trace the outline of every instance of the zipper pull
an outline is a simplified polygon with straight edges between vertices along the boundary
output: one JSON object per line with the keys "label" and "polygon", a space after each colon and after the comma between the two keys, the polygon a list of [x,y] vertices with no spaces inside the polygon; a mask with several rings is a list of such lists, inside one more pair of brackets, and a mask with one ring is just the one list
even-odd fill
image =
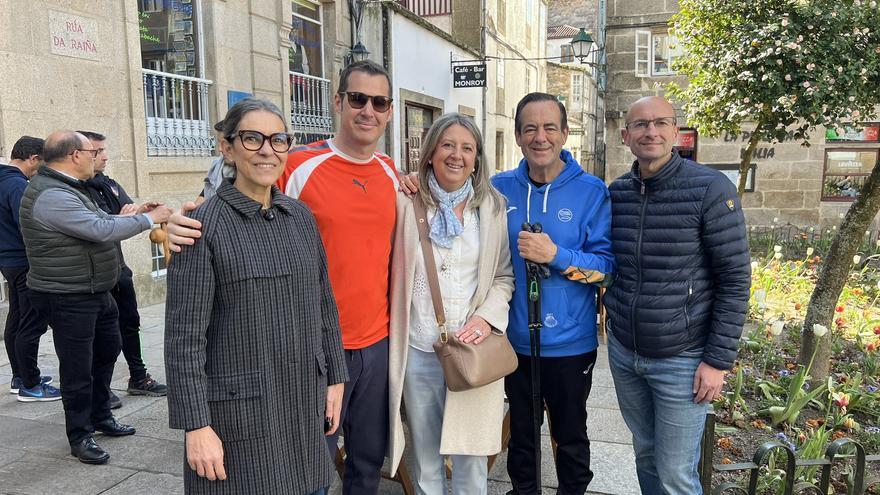
{"label": "zipper pull", "polygon": [[645,184],[642,180],[641,185],[641,195],[645,195]]}

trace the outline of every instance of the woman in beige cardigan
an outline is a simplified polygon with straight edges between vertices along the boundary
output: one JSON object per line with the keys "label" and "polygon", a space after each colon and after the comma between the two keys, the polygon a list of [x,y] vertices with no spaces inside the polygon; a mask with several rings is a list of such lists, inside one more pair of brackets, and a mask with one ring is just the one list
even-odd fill
{"label": "woman in beige cardigan", "polygon": [[[433,310],[412,200],[400,193],[397,204],[397,223],[392,257],[389,377],[390,395],[390,454],[393,474],[397,470],[405,446],[401,411],[405,407],[414,461],[410,467],[419,494],[438,495],[447,493],[444,456],[452,456],[452,488],[455,495],[483,494],[487,492],[487,456],[500,452],[503,415],[503,380],[463,392],[447,391],[441,366],[431,347],[440,334]],[[513,290],[513,277],[507,234],[505,201],[489,182],[490,175],[484,159],[482,136],[470,117],[451,112],[438,119],[425,136],[418,172],[421,197],[427,206],[431,238],[448,328],[463,342],[478,346],[491,332],[504,333],[508,319],[508,303]]]}

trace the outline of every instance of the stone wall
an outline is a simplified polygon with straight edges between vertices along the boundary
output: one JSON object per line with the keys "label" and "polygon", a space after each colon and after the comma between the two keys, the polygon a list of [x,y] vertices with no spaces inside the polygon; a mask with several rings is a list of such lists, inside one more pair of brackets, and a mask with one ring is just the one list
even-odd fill
{"label": "stone wall", "polygon": [[[598,10],[599,2],[596,0],[554,0],[549,4],[548,15],[548,26],[554,26],[566,24],[578,28],[584,27],[588,31],[596,33],[598,29]],[[614,0],[609,0],[610,4]]]}

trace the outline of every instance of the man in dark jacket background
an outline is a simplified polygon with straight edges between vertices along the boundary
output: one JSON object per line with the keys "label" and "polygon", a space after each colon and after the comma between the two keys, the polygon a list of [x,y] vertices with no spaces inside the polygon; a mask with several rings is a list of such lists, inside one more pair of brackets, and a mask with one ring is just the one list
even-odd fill
{"label": "man in dark jacket background", "polygon": [[744,218],[739,199],[731,181],[722,173],[683,158],[672,150],[678,135],[675,109],[661,97],[645,97],[631,105],[622,136],[636,158],[631,171],[614,181],[609,188],[612,202],[612,244],[618,270],[616,278],[605,299],[609,320],[609,361],[622,414],[633,435],[637,472],[643,494],[690,495],[702,493],[697,469],[705,415],[711,401],[720,396],[726,370],[732,368],[748,307],[750,279],[750,261]]}
{"label": "man in dark jacket background", "polygon": [[[122,342],[122,352],[128,365],[130,375],[127,391],[130,395],[165,396],[167,392],[166,386],[152,378],[148,373],[142,357],[140,334],[140,318],[138,310],[136,293],[134,288],[132,271],[124,262],[121,250],[119,254],[122,264],[118,283],[111,291],[119,312],[119,326]],[[105,212],[112,215],[130,215],[138,212],[138,207],[126,192],[122,186],[104,173],[108,160],[106,148],[106,137],[99,133],[88,131],[77,131],[89,139],[93,147],[98,150],[94,165],[95,176],[85,182],[90,196],[98,207]],[[111,390],[111,409],[121,407],[121,401]],[[154,207],[159,204],[154,202],[144,206]]]}
{"label": "man in dark jacket background", "polygon": [[94,430],[110,436],[134,435],[135,428],[117,422],[110,411],[109,397],[111,376],[120,348],[117,305],[109,293],[118,281],[120,264],[117,243],[148,229],[154,224],[167,220],[171,210],[161,205],[131,216],[110,215],[99,209],[87,195],[84,181],[94,176],[94,159],[99,152],[84,135],[70,131],[56,131],[46,138],[43,155],[46,163],[30,181],[22,197],[20,212],[21,230],[30,267],[27,278],[32,304],[53,329],[54,344],[59,363],[66,430],[72,454],[85,464],[104,464],[111,457],[93,439]]}
{"label": "man in dark jacket background", "polygon": [[[47,330],[46,323],[32,306],[26,281],[29,268],[19,222],[19,210],[22,196],[28,184],[29,178],[33,176],[42,162],[44,139],[23,135],[13,146],[10,165],[0,165],[0,271],[9,285],[9,306],[4,335],[4,340],[13,377],[10,386],[10,393],[18,395],[18,400],[23,402],[61,400],[60,391],[49,385],[53,377],[40,375],[37,359],[40,338]],[[25,393],[20,391],[24,382]]]}

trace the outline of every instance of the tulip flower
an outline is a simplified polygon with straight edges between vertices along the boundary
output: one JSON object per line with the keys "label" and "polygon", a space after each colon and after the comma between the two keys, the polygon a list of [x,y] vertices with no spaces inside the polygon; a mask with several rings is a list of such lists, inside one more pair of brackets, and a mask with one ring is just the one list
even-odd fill
{"label": "tulip flower", "polygon": [[768,331],[771,335],[775,337],[781,335],[785,324],[784,320],[778,320],[773,322],[770,326]]}
{"label": "tulip flower", "polygon": [[828,333],[828,328],[825,326],[818,324],[814,324],[812,329],[814,334],[817,338],[821,338],[822,337]]}

